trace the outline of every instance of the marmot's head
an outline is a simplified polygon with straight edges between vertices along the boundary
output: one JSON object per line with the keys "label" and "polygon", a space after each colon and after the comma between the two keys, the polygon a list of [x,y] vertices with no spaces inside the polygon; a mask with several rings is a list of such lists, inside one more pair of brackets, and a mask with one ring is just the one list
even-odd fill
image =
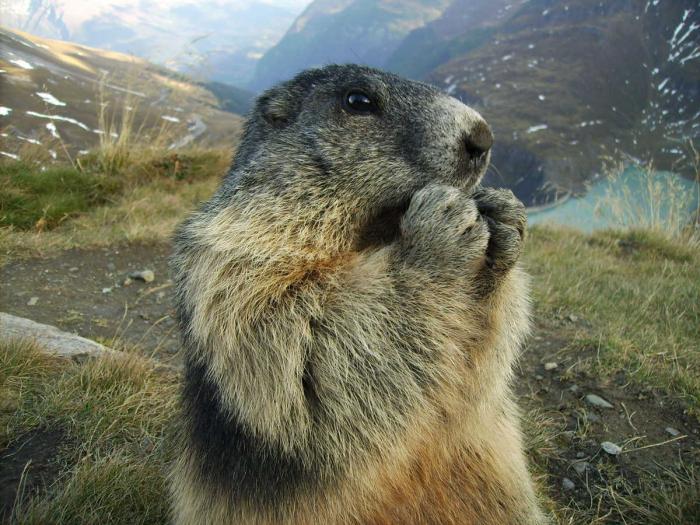
{"label": "marmot's head", "polygon": [[354,65],[334,65],[302,72],[294,78],[267,91],[259,97],[250,117],[230,176],[225,187],[285,198],[315,206],[320,202],[329,207],[342,203],[350,205],[361,229],[373,239],[386,237],[414,193],[430,182],[440,182],[469,190],[482,178],[488,164],[492,138],[491,129],[478,113],[455,99],[426,84],[412,81],[371,68]]}

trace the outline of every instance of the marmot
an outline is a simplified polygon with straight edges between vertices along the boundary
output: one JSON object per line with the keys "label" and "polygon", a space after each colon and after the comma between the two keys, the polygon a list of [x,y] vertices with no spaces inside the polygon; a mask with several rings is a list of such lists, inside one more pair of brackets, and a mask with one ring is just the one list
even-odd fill
{"label": "marmot", "polygon": [[306,71],[261,95],[250,115],[233,165],[214,196],[181,225],[176,235],[172,266],[176,282],[179,322],[186,352],[182,447],[170,478],[176,524],[537,524],[543,522],[524,457],[518,414],[510,388],[514,360],[529,324],[527,280],[517,264],[526,222],[524,208],[511,192],[477,187],[487,166],[493,138],[489,126],[477,112],[432,87],[364,66],[336,65]]}

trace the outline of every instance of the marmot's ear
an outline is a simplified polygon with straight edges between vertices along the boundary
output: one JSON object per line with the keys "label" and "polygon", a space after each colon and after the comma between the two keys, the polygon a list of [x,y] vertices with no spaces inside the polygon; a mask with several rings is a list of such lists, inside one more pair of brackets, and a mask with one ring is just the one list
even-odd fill
{"label": "marmot's ear", "polygon": [[259,110],[266,121],[275,128],[282,128],[293,122],[299,112],[300,98],[298,94],[285,85],[267,90],[259,99],[258,104]]}

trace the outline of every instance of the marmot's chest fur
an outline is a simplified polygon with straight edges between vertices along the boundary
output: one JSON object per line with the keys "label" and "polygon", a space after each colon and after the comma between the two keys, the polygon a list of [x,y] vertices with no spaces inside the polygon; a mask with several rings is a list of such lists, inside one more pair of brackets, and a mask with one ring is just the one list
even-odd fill
{"label": "marmot's chest fur", "polygon": [[478,113],[431,87],[361,66],[333,66],[305,72],[259,97],[233,165],[216,195],[178,229],[172,261],[186,358],[181,451],[171,479],[176,524],[248,523],[534,524],[542,521],[525,463],[516,407],[512,403],[509,382],[519,345],[528,329],[527,288],[517,264],[525,227],[524,209],[510,192],[476,187],[488,164],[492,131]]}

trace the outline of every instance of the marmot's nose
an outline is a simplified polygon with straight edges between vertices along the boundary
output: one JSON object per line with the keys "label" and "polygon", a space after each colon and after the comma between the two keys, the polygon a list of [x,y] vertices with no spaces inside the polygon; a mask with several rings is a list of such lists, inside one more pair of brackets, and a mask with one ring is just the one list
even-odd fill
{"label": "marmot's nose", "polygon": [[493,144],[493,135],[489,126],[485,121],[479,120],[473,125],[471,129],[466,135],[464,142],[465,149],[470,159],[478,159],[484,156],[491,148]]}

